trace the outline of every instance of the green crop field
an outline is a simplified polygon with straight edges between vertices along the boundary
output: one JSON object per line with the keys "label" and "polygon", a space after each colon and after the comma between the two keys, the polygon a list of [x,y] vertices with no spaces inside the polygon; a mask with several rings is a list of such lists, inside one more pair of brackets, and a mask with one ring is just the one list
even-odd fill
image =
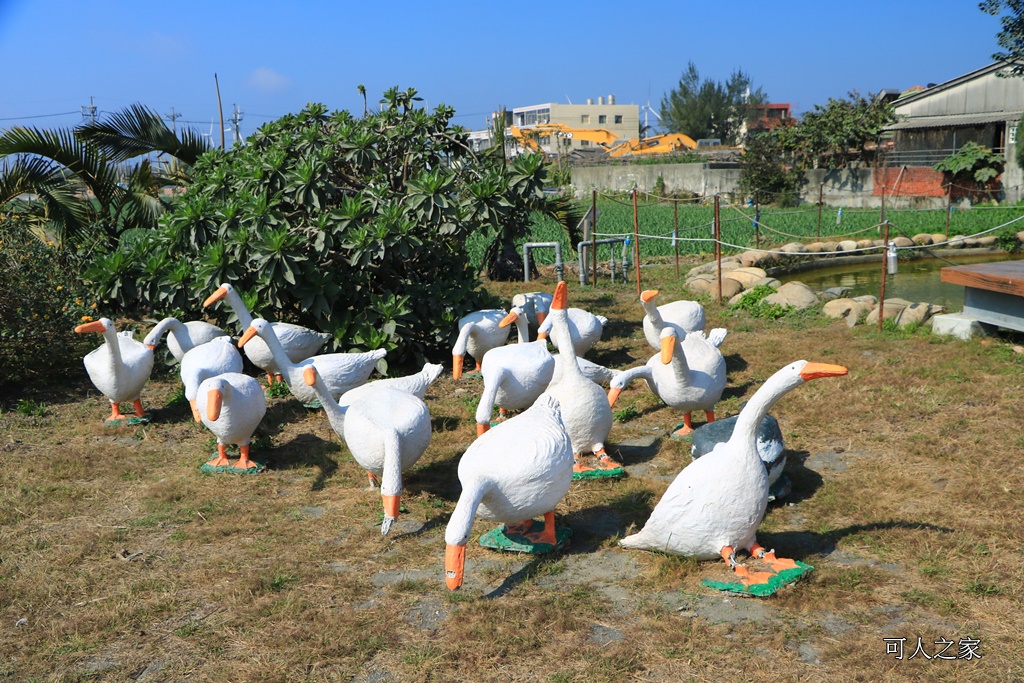
{"label": "green crop field", "polygon": [[[817,206],[810,205],[796,208],[760,208],[759,246],[776,245],[807,238],[878,239],[881,214],[879,209],[855,209],[826,206],[821,210],[820,229]],[[671,238],[675,220],[671,203],[646,202],[638,204],[637,215],[641,239],[641,260],[674,255]],[[680,203],[678,208],[679,254],[711,253],[713,249],[713,206]],[[1024,217],[1024,206],[980,207],[964,210],[954,208],[949,217],[949,235],[971,235],[1003,225]],[[890,223],[891,236],[946,233],[946,209],[887,209],[886,218]],[[722,242],[744,248],[755,247],[754,207],[731,205],[723,201],[720,205]],[[633,230],[633,208],[631,202],[609,199],[598,200],[599,216],[596,230],[600,238],[630,234]],[[529,241],[542,242],[557,241],[562,244],[563,260],[575,259],[575,245],[569,245],[565,232],[551,219],[537,214]],[[481,235],[471,239],[468,244],[473,264],[480,265],[486,241]],[[553,249],[534,252],[537,263],[549,264],[554,262]],[[1024,220],[1006,227],[1014,233],[1024,229]],[[607,259],[608,247],[600,247],[600,259]],[[725,252],[737,251],[726,246]]]}

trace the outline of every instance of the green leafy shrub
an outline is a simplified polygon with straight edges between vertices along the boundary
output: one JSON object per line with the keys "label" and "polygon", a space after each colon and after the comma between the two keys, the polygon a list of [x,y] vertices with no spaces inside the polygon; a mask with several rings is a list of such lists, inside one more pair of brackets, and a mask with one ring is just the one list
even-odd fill
{"label": "green leafy shrub", "polygon": [[80,364],[82,356],[97,344],[94,335],[76,335],[73,329],[83,321],[83,317],[98,316],[88,290],[77,278],[84,257],[76,252],[62,252],[51,242],[40,239],[29,232],[18,214],[0,214],[0,344],[0,380],[23,380],[26,375],[56,375]]}
{"label": "green leafy shrub", "polygon": [[763,299],[776,292],[774,288],[769,285],[758,285],[745,293],[736,303],[731,305],[730,309],[734,311],[744,311],[754,317],[772,320],[776,320],[789,314],[795,310],[793,306],[784,306],[780,304],[765,303]]}
{"label": "green leafy shrub", "polygon": [[[223,282],[232,283],[246,298],[255,316],[307,325],[333,334],[335,350],[387,349],[390,362],[411,365],[448,354],[458,319],[468,311],[492,305],[466,255],[465,241],[472,234],[497,235],[502,221],[525,210],[517,198],[543,194],[543,158],[526,157],[501,165],[472,156],[461,129],[448,126],[454,110],[442,105],[431,112],[415,107],[415,90],[385,92],[380,110],[358,119],[343,111],[330,114],[318,103],[264,126],[230,153],[210,152],[200,158],[193,168],[193,182],[174,209],[163,217],[160,228],[99,257],[85,275],[103,299],[127,311],[180,312],[186,319],[202,316],[201,302]],[[231,311],[220,303],[207,312],[228,325]]]}
{"label": "green leafy shrub", "polygon": [[1020,250],[1021,244],[1017,236],[1017,231],[1011,227],[1003,230],[998,233],[997,240],[1000,249],[1009,253],[1012,253]]}

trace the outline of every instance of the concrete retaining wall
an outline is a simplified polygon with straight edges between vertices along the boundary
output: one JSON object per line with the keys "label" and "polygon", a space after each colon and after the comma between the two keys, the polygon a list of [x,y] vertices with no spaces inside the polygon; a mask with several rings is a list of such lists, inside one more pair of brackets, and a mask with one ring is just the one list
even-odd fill
{"label": "concrete retaining wall", "polygon": [[[944,209],[947,200],[941,189],[942,175],[928,168],[908,168],[901,177],[899,169],[858,168],[838,170],[813,169],[804,172],[804,183],[799,189],[801,202],[817,204],[820,189],[825,205],[855,208],[881,208],[884,183],[886,206],[893,208]],[[592,191],[629,192],[635,185],[640,192],[654,192],[659,176],[663,179],[666,192],[687,192],[709,197],[717,193],[732,199],[740,197],[738,187],[741,169],[706,168],[704,164],[659,164],[655,165],[619,165],[572,167],[572,181],[576,197],[588,198]],[[891,183],[897,187],[895,194],[887,185]]]}

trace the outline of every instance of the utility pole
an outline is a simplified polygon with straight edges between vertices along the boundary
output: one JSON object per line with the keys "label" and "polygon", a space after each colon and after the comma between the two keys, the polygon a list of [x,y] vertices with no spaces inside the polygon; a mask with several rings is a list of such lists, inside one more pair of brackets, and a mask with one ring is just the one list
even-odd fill
{"label": "utility pole", "polygon": [[233,143],[239,143],[241,140],[240,130],[239,125],[243,117],[243,112],[240,111],[237,104],[233,104],[233,114],[231,120],[233,131]]}
{"label": "utility pole", "polygon": [[180,113],[176,113],[174,107],[171,107],[171,112],[164,116],[171,121],[172,125],[172,132],[176,137],[176,120],[183,115]]}
{"label": "utility pole", "polygon": [[94,103],[94,97],[90,95],[90,105],[85,105],[81,106],[81,110],[83,119],[87,119],[89,123],[94,124],[96,120],[96,114],[97,108]]}

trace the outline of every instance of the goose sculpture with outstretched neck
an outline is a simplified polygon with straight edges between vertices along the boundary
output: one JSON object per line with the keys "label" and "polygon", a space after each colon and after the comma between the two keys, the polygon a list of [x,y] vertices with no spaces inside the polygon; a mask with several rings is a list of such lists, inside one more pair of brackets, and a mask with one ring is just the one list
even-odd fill
{"label": "goose sculpture with outstretched neck", "polygon": [[[271,323],[282,348],[290,361],[296,363],[316,354],[331,337],[332,335],[289,323],[277,322]],[[243,334],[252,323],[253,317],[239,294],[230,284],[224,283],[202,303],[204,308],[223,298],[235,314]],[[273,383],[276,376],[283,374],[276,360],[264,340],[258,338],[245,347],[245,353],[252,363],[266,372],[268,383]]]}
{"label": "goose sculpture with outstretched neck", "polygon": [[520,309],[525,316],[528,326],[528,341],[535,338],[539,327],[544,321],[549,311],[552,300],[552,295],[545,292],[528,292],[514,295],[511,301],[512,307]]}
{"label": "goose sculpture with outstretched neck", "polygon": [[431,433],[430,415],[425,402],[412,393],[388,386],[367,387],[359,393],[358,400],[346,406],[339,405],[332,397],[314,366],[307,366],[303,371],[304,383],[315,391],[335,433],[344,440],[356,462],[366,470],[372,482],[379,477],[384,515],[380,533],[386,536],[399,513],[403,486],[402,472],[417,462],[430,443]]}
{"label": "goose sculpture with outstretched neck", "polygon": [[[462,456],[457,469],[462,491],[445,531],[446,549],[445,563],[446,585],[454,591],[463,585],[466,547],[476,515],[504,523],[506,535],[519,535],[534,543],[557,544],[553,511],[571,487],[573,459],[571,442],[562,421],[557,399],[544,394],[528,409],[489,430],[474,441]],[[544,515],[544,530],[537,533],[528,533],[533,517]]]}
{"label": "goose sculpture with outstretched neck", "polygon": [[112,321],[106,317],[80,325],[75,328],[75,333],[98,333],[103,335],[105,343],[92,351],[83,358],[84,365],[93,384],[111,403],[111,414],[107,422],[119,422],[131,418],[120,413],[119,402],[130,401],[134,403],[136,418],[146,418],[141,399],[141,391],[151,375],[154,363],[154,354],[151,348],[133,339],[130,330],[118,334]]}
{"label": "goose sculpture with outstretched neck", "polygon": [[708,423],[714,421],[714,407],[723,393],[727,380],[726,364],[724,358],[714,342],[725,338],[725,329],[717,328],[711,332],[712,340],[705,338],[704,332],[690,332],[681,342],[674,327],[667,326],[661,330],[661,353],[654,356],[645,365],[622,371],[610,383],[608,402],[613,407],[621,391],[636,378],[644,378],[650,390],[667,405],[684,413],[684,424],[672,434],[675,438],[683,437],[693,432],[692,411],[704,409]]}
{"label": "goose sculpture with outstretched neck", "polygon": [[223,336],[190,349],[181,359],[179,372],[185,389],[185,397],[189,402],[196,420],[200,421],[196,400],[198,395],[199,387],[206,379],[227,373],[242,373],[243,367],[242,357],[229,336]]}
{"label": "goose sculpture with outstretched neck", "polygon": [[180,362],[187,352],[196,347],[209,342],[216,338],[227,336],[227,332],[220,328],[204,321],[191,321],[184,323],[172,317],[167,317],[158,322],[144,338],[143,343],[154,350],[166,333],[167,337],[167,347],[176,361]]}
{"label": "goose sculpture with outstretched neck", "polygon": [[810,380],[845,375],[848,370],[842,366],[813,363],[801,360],[782,368],[764,383],[740,413],[731,438],[682,470],[669,487],[641,531],[619,541],[623,547],[657,551],[705,560],[721,556],[746,585],[767,582],[771,575],[766,572],[752,573],[735,561],[736,550],[746,550],[751,556],[762,559],[777,571],[794,567],[794,561],[775,557],[773,550],[767,552],[756,542],[756,531],[765,514],[769,495],[768,475],[756,447],[756,430],[772,406],[786,393]]}
{"label": "goose sculpture with outstretched neck", "polygon": [[495,404],[499,407],[499,421],[506,419],[509,412],[527,409],[546,390],[553,376],[555,361],[547,349],[547,342],[543,340],[527,342],[527,321],[521,309],[515,307],[500,323],[504,328],[515,323],[520,343],[502,346],[488,351],[481,369],[484,387],[475,415],[478,436],[488,430]]}
{"label": "goose sculpture with outstretched neck", "polygon": [[558,399],[562,418],[571,441],[575,460],[574,471],[583,472],[594,468],[583,464],[580,459],[584,453],[592,453],[596,456],[598,469],[609,470],[620,468],[620,464],[612,460],[605,451],[605,444],[613,422],[613,415],[608,401],[602,388],[586,376],[579,367],[570,334],[567,310],[567,287],[565,282],[559,282],[556,288],[552,305],[546,323],[551,323],[551,334],[562,359],[562,375],[559,383],[549,385],[546,393]]}
{"label": "goose sculpture with outstretched neck", "polygon": [[706,317],[703,307],[697,302],[685,300],[679,300],[658,306],[653,301],[658,295],[660,290],[647,290],[641,293],[641,304],[645,311],[645,316],[642,323],[646,340],[651,347],[656,350],[660,349],[660,336],[663,329],[668,326],[673,327],[681,339],[686,333],[703,331],[706,324]]}
{"label": "goose sculpture with outstretched neck", "polygon": [[[217,437],[218,455],[206,464],[211,467],[230,466],[244,470],[258,467],[257,463],[250,459],[250,445],[252,436],[266,412],[266,399],[262,388],[256,379],[240,373],[229,372],[206,379],[199,386],[196,397],[195,420],[203,423]],[[226,449],[231,444],[239,445],[240,459],[232,465],[228,459]]]}
{"label": "goose sculpture with outstretched neck", "polygon": [[382,349],[359,353],[338,353],[317,355],[298,362],[292,362],[276,335],[276,327],[259,318],[252,321],[239,341],[238,346],[243,349],[258,336],[265,342],[273,357],[274,362],[293,395],[306,405],[312,405],[318,402],[318,394],[304,382],[303,372],[306,367],[315,367],[332,397],[336,399],[346,392],[365,384],[379,360],[386,355],[386,350]]}
{"label": "goose sculpture with outstretched neck", "polygon": [[500,324],[507,314],[503,309],[487,309],[472,312],[461,318],[458,324],[458,334],[452,351],[453,361],[453,379],[459,380],[463,373],[463,361],[467,352],[475,361],[475,372],[481,372],[483,360],[488,352],[505,344],[508,339],[510,330]]}

